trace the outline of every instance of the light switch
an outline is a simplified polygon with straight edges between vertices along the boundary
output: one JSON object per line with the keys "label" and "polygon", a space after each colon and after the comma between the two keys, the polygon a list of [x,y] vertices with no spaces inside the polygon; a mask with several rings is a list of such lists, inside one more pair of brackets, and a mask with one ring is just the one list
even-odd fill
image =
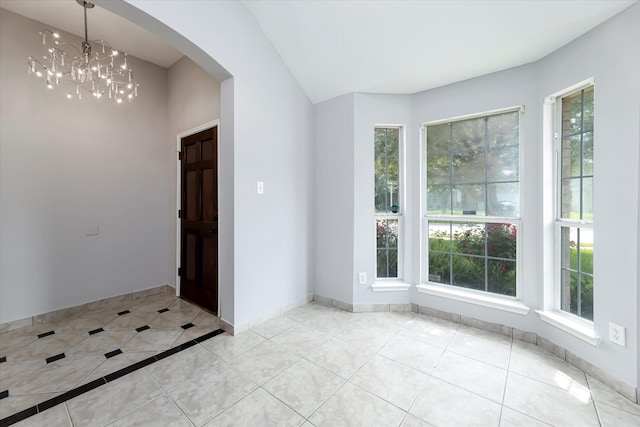
{"label": "light switch", "polygon": [[97,225],[93,226],[90,226],[86,227],[85,232],[85,236],[95,236],[99,235],[99,226]]}
{"label": "light switch", "polygon": [[264,194],[264,182],[260,181],[258,181],[257,184],[257,194],[262,195]]}

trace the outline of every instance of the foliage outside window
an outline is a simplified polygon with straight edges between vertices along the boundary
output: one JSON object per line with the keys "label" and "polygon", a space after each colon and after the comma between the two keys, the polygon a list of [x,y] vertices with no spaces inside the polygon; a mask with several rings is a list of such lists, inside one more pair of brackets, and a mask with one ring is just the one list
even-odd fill
{"label": "foliage outside window", "polygon": [[517,231],[519,223],[520,112],[514,110],[494,114],[426,126],[426,211],[428,259],[427,263],[428,281],[515,297],[517,288],[516,265]]}
{"label": "foliage outside window", "polygon": [[399,231],[401,223],[400,206],[400,143],[401,129],[397,127],[380,127],[375,129],[374,141],[375,153],[375,198],[374,202],[376,221],[376,278],[398,278],[399,266]]}
{"label": "foliage outside window", "polygon": [[594,87],[590,86],[560,98],[560,119],[561,129],[559,137],[559,197],[557,222],[559,233],[560,285],[559,307],[564,311],[588,320],[593,320],[593,252],[594,248],[593,229],[593,196],[594,168],[593,161],[594,139],[593,125],[594,121]]}

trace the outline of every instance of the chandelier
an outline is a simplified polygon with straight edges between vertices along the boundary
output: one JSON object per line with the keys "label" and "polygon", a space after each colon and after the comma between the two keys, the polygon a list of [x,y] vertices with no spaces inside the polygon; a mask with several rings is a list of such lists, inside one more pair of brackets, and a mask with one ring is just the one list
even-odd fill
{"label": "chandelier", "polygon": [[39,33],[42,37],[42,44],[46,46],[46,52],[40,60],[32,56],[28,57],[28,73],[40,77],[45,77],[47,89],[53,89],[63,82],[73,85],[71,90],[66,97],[70,99],[76,98],[82,100],[83,92],[90,93],[94,98],[101,99],[104,95],[117,103],[122,103],[125,98],[130,102],[137,94],[139,85],[133,77],[132,71],[127,64],[127,54],[119,52],[112,48],[110,44],[103,40],[89,40],[87,26],[87,9],[93,8],[95,4],[82,0],[75,0],[84,10],[84,22],[85,36],[80,48],[70,43],[61,41],[58,33],[45,28]]}

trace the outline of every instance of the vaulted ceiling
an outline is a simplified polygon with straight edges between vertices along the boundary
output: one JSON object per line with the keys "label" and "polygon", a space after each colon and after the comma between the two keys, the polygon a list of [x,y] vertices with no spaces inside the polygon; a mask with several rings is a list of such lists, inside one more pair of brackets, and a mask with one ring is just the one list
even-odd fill
{"label": "vaulted ceiling", "polygon": [[[636,0],[519,0],[490,1],[480,0],[450,1],[320,0],[240,0],[251,13],[312,102],[317,103],[349,92],[413,93],[536,61],[575,39],[638,1]],[[115,15],[97,7],[89,12],[90,38],[104,38],[117,48],[164,67],[172,65],[182,54],[165,45],[156,37]],[[73,0],[0,0],[0,6],[68,32],[82,34],[82,8]],[[189,1],[180,1],[182,8]]]}

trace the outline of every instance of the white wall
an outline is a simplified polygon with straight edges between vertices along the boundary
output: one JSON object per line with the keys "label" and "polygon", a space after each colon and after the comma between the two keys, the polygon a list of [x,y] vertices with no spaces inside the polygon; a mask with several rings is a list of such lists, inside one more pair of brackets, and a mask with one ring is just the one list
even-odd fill
{"label": "white wall", "polygon": [[353,219],[354,207],[354,176],[353,172],[354,154],[354,95],[347,95],[315,105],[315,186],[314,190],[315,202],[315,262],[314,293],[323,297],[332,298],[345,303],[352,303],[353,299],[354,254],[353,249],[354,223]]}
{"label": "white wall", "polygon": [[[539,277],[540,265],[539,261],[541,240],[538,226],[540,219],[539,205],[536,198],[539,194],[539,184],[538,180],[541,157],[540,151],[541,103],[536,95],[535,70],[534,66],[524,66],[412,95],[412,138],[409,144],[408,158],[421,159],[421,143],[418,132],[422,123],[505,108],[523,106],[525,110],[520,125],[523,132],[521,144],[523,155],[523,163],[520,171],[521,199],[520,209],[522,221],[518,236],[522,240],[521,275],[523,282],[523,302],[530,307],[537,307],[540,300]],[[537,316],[532,310],[525,316],[435,296],[415,293],[413,302],[441,310],[458,313],[488,321],[505,324],[529,331],[533,330]],[[413,283],[420,283],[420,263],[418,259],[413,267]],[[408,179],[418,184],[421,178],[419,170],[415,170]],[[413,225],[416,230],[420,229],[420,218],[415,216]],[[420,189],[417,185],[411,196],[415,198],[420,197]],[[415,239],[413,249],[415,253],[420,250],[420,241]]]}
{"label": "white wall", "polygon": [[[47,91],[43,82],[26,73],[26,56],[35,55],[43,49],[38,33],[44,25],[0,9],[0,322],[10,321],[103,298],[166,284],[171,280],[167,263],[173,243],[167,231],[173,222],[166,171],[175,169],[173,152],[162,148],[167,136],[167,71],[129,56],[129,62],[141,84],[138,98],[132,103],[117,105],[104,100],[85,99],[80,102],[67,99],[65,90]],[[85,236],[86,228],[98,225],[99,236]],[[63,35],[69,39],[81,40],[69,35]]]}
{"label": "white wall", "polygon": [[[404,126],[405,140],[410,141],[417,136],[417,131],[411,125],[411,97],[407,95],[389,95],[355,94],[355,106],[354,155],[352,168],[354,177],[353,217],[354,221],[353,256],[354,273],[350,281],[354,291],[354,304],[406,304],[410,302],[410,292],[371,292],[371,286],[375,281],[376,274],[375,267],[376,254],[375,247],[375,238],[374,181],[374,125]],[[400,206],[403,216],[403,230],[404,244],[402,244],[403,266],[400,276],[408,283],[412,283],[412,268],[413,262],[411,249],[414,235],[413,219],[415,215],[416,199],[408,196]],[[407,194],[411,194],[415,186],[412,177],[414,172],[415,158],[411,156],[410,150],[405,149],[404,175],[410,179],[405,180]],[[368,281],[366,285],[359,284],[358,272],[366,272]],[[324,167],[330,168],[331,164]]]}
{"label": "white wall", "polygon": [[[540,325],[540,332],[555,342],[562,343],[567,349],[630,384],[638,385],[638,341],[640,332],[638,328],[638,207],[640,104],[640,4],[636,4],[617,16],[542,60],[537,66],[539,102],[546,96],[590,77],[595,77],[594,166],[595,177],[594,200],[594,236],[595,244],[594,267],[594,326],[597,334],[604,339],[599,347],[595,348],[571,337],[546,324]],[[627,348],[622,348],[608,341],[608,324],[610,320],[627,328]],[[553,219],[547,216],[543,219],[547,223]]]}
{"label": "white wall", "polygon": [[[172,44],[198,49],[213,58],[233,76],[233,81],[223,81],[221,85],[221,126],[222,162],[225,166],[221,177],[220,251],[234,254],[232,259],[221,256],[222,318],[241,329],[253,320],[279,311],[281,307],[303,299],[311,291],[310,278],[312,249],[312,164],[313,116],[310,102],[247,10],[238,2],[190,2],[188,7],[177,1],[150,2],[129,0],[95,2],[162,36]],[[265,182],[265,195],[256,194],[256,181]],[[202,57],[189,56],[209,71],[201,62]],[[229,262],[233,265],[233,272],[222,271],[230,267]]]}

